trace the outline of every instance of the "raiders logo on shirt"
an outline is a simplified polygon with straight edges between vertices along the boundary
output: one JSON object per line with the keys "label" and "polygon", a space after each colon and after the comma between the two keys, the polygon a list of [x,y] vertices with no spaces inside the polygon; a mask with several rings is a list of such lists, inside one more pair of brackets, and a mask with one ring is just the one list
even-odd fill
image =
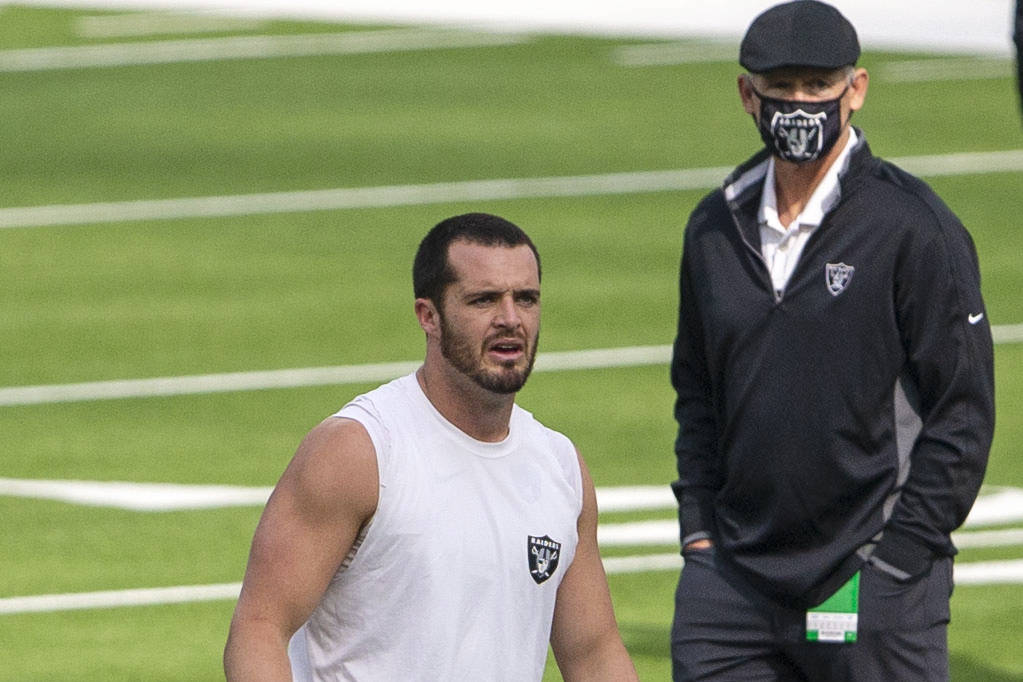
{"label": "raiders logo on shirt", "polygon": [[855,268],[844,263],[827,263],[825,270],[826,280],[828,291],[834,296],[838,296],[847,288],[854,273]]}
{"label": "raiders logo on shirt", "polygon": [[556,571],[560,555],[561,543],[553,540],[547,535],[540,537],[529,535],[527,545],[527,556],[530,575],[537,584],[543,583]]}

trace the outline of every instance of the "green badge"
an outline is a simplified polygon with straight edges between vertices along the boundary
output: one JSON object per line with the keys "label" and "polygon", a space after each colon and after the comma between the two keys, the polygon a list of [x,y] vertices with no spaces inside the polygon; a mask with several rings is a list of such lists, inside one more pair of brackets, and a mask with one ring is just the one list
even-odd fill
{"label": "green badge", "polygon": [[822,604],[806,612],[806,637],[807,641],[832,642],[855,642],[858,621],[859,571],[852,578]]}

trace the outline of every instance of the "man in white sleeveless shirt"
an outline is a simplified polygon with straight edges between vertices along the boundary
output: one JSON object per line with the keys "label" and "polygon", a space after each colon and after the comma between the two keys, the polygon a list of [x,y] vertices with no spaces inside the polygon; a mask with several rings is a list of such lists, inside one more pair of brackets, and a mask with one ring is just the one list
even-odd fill
{"label": "man in white sleeveless shirt", "polygon": [[521,229],[500,217],[468,213],[442,221],[421,242],[413,268],[416,317],[427,338],[425,363],[414,373],[358,397],[308,433],[271,496],[258,527],[225,652],[225,669],[228,680],[350,680],[390,682],[401,680],[541,680],[550,643],[564,680],[636,680],[637,676],[618,632],[596,540],[597,514],[594,488],[582,459],[566,437],[543,426],[513,401],[533,367],[540,323],[540,261],[535,246]]}

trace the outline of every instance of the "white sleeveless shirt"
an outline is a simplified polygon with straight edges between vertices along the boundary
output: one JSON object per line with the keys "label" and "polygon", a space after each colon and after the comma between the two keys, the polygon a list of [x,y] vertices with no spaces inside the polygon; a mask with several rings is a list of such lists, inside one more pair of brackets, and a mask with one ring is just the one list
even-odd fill
{"label": "white sleeveless shirt", "polygon": [[544,669],[557,590],[574,557],[582,498],[581,474],[574,446],[566,437],[541,425],[526,411],[515,405],[507,438],[497,443],[478,442],[451,424],[431,405],[413,373],[354,399],[334,416],[358,420],[368,431],[376,452],[380,482],[378,506],[361,542],[337,572],[317,608],[293,639],[289,651],[296,680],[357,680],[361,682],[541,680]]}

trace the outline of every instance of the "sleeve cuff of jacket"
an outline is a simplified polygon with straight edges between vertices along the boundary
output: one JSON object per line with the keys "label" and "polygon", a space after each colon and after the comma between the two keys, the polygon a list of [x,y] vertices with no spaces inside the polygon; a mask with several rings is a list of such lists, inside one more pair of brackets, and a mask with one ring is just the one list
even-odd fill
{"label": "sleeve cuff of jacket", "polygon": [[894,529],[885,529],[883,536],[873,552],[872,558],[898,570],[906,575],[907,580],[924,574],[930,567],[934,558],[934,553],[930,548],[913,537]]}
{"label": "sleeve cuff of jacket", "polygon": [[679,509],[680,539],[686,542],[701,538],[713,538],[715,528],[712,504],[701,504],[699,500],[689,499],[683,499],[680,503]]}

